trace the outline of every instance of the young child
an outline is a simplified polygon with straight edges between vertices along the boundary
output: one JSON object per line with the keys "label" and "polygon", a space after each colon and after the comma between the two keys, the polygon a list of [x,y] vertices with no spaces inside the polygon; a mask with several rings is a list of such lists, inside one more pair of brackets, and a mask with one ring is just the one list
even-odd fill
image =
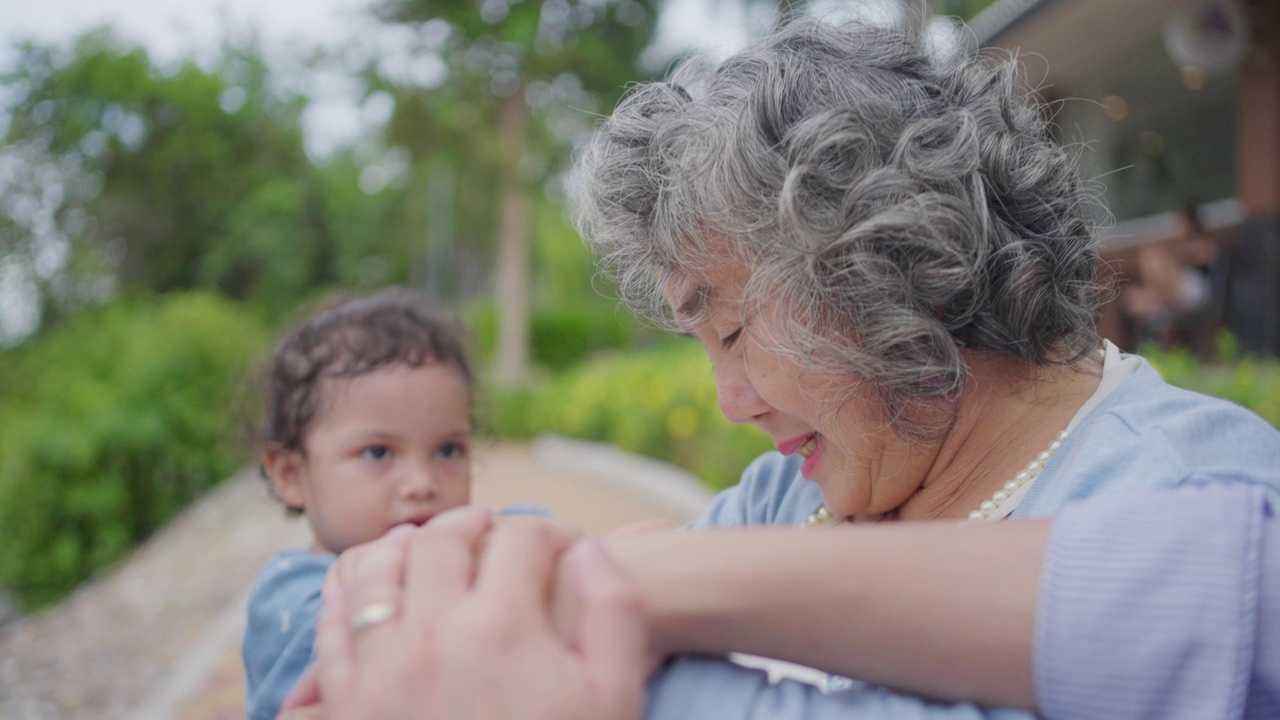
{"label": "young child", "polygon": [[314,536],[310,549],[278,552],[260,575],[251,597],[242,651],[247,676],[247,720],[274,719],[281,703],[311,661],[323,579],[340,552],[375,539],[401,523],[420,524],[469,500],[472,433],[472,375],[459,326],[432,313],[420,296],[397,290],[350,302],[315,315],[291,332],[274,352],[270,370],[262,463],[273,493],[289,510],[304,513]]}

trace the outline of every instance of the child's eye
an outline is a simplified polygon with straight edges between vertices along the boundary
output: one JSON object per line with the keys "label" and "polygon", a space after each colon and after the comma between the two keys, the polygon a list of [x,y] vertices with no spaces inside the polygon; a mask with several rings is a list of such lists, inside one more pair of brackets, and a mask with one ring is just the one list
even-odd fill
{"label": "child's eye", "polygon": [[391,449],[387,446],[383,445],[374,445],[364,449],[361,454],[365,459],[381,462],[391,459],[393,454]]}
{"label": "child's eye", "polygon": [[451,442],[441,445],[436,451],[438,456],[445,459],[456,459],[465,457],[467,453],[467,449],[464,444],[455,442]]}

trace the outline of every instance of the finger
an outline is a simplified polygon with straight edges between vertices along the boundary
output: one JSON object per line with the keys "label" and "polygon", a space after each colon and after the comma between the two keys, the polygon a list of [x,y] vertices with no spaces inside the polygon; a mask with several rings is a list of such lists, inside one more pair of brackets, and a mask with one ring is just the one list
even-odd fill
{"label": "finger", "polygon": [[541,608],[545,611],[549,602],[549,589],[555,576],[560,556],[574,542],[575,536],[559,524],[542,519],[526,517],[512,517],[497,525],[491,533],[476,583],[477,592],[493,598],[503,598],[510,601],[513,608]]}
{"label": "finger", "polygon": [[[494,526],[505,523],[512,522],[519,524],[533,522],[538,523],[541,530],[552,534],[566,549],[579,539],[585,536],[582,529],[554,516],[528,513],[524,514],[505,514],[500,512],[494,515]],[[481,544],[481,549],[485,549],[485,544]]]}
{"label": "finger", "polygon": [[[313,662],[304,672],[285,699],[281,706],[281,711],[309,706],[319,703],[321,698],[317,668],[317,664]],[[317,622],[317,633],[319,633],[320,622]]]}
{"label": "finger", "polygon": [[646,657],[648,642],[642,607],[638,595],[621,572],[608,557],[602,544],[594,539],[585,539],[575,545],[565,560],[570,564],[580,606],[577,640],[583,671],[608,701],[622,703],[629,707],[640,708],[648,664]]}
{"label": "finger", "polygon": [[522,514],[499,514],[494,515],[494,525],[511,522],[520,523],[528,523],[531,519],[560,534],[571,542],[583,537],[584,533],[581,529],[559,518],[548,515]]}
{"label": "finger", "polygon": [[379,539],[349,549],[340,554],[329,574],[337,576],[336,580],[344,586],[349,586],[354,584],[355,569],[365,555],[374,544],[381,543],[397,543],[406,549],[412,537],[415,526],[408,524],[402,524],[392,528]]}
{"label": "finger", "polygon": [[410,615],[432,618],[449,609],[470,590],[474,579],[480,544],[492,525],[492,512],[482,507],[468,506],[442,513],[416,532],[409,546],[405,584],[406,613]]}
{"label": "finger", "polygon": [[392,539],[376,541],[360,548],[360,554],[351,574],[349,584],[333,595],[342,598],[342,603],[347,611],[346,620],[355,654],[363,657],[366,653],[380,655],[395,639],[399,616],[403,610],[406,551],[405,543]]}
{"label": "finger", "polygon": [[318,704],[322,698],[327,700],[330,710],[334,711],[355,693],[355,662],[352,633],[345,591],[341,588],[326,588],[325,603],[316,627],[316,660],[306,672],[284,706],[288,708],[301,704]]}

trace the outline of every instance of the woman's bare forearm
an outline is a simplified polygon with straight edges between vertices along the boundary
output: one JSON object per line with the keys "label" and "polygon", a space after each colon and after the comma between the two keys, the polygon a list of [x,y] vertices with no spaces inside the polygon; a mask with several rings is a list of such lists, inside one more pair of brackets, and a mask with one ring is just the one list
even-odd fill
{"label": "woman's bare forearm", "polygon": [[1037,588],[1049,526],[1048,521],[1019,521],[990,526],[962,526],[946,523],[917,523],[811,530],[777,529],[723,530],[664,533],[611,539],[611,552],[638,588],[648,615],[655,651],[665,654],[744,652],[786,660],[938,698],[971,700],[1009,706],[1033,707],[1032,645]]}

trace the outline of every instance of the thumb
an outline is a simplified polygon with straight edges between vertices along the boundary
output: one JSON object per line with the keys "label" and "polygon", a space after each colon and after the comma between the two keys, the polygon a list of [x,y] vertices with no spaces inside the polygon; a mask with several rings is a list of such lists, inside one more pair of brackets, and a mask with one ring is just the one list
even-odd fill
{"label": "thumb", "polygon": [[[356,678],[351,628],[348,623],[347,601],[344,590],[336,584],[326,588],[325,601],[316,629],[316,652],[317,658],[304,678],[310,686],[309,691],[327,705],[332,706],[351,702],[351,693],[355,690]],[[329,707],[327,712],[332,712],[337,708]]]}
{"label": "thumb", "polygon": [[619,703],[635,712],[639,711],[647,667],[646,655],[648,642],[642,607],[637,595],[621,572],[608,557],[602,544],[597,540],[588,538],[579,542],[569,551],[573,580],[580,605],[577,641],[584,673],[593,688],[597,689],[610,708]]}

